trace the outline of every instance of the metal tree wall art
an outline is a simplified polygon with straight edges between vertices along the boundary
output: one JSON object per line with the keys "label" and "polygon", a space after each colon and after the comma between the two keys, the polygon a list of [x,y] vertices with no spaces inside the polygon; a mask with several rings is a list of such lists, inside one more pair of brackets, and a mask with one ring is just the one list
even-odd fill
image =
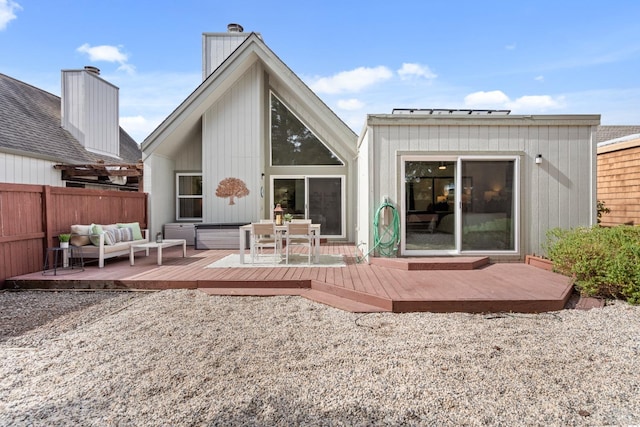
{"label": "metal tree wall art", "polygon": [[216,196],[222,198],[229,198],[229,205],[235,205],[235,198],[241,198],[247,196],[250,192],[247,187],[245,183],[241,180],[233,177],[229,177],[224,179],[220,181],[216,190]]}

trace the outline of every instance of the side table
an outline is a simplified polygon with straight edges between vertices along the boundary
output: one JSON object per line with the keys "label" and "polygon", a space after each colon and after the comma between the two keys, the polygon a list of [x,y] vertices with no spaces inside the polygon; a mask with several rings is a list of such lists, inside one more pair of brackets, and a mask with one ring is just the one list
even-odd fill
{"label": "side table", "polygon": [[54,247],[47,248],[43,268],[43,276],[53,272],[53,275],[57,275],[59,270],[76,270],[75,272],[84,271],[84,263],[82,251],[77,251],[75,246],[70,245],[68,248]]}

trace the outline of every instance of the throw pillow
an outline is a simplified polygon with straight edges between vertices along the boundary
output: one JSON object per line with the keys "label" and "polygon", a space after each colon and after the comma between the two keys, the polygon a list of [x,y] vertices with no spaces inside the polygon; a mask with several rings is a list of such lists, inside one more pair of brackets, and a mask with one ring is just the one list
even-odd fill
{"label": "throw pillow", "polygon": [[72,236],[70,240],[71,245],[76,246],[82,246],[91,244],[90,238],[91,230],[91,225],[81,225],[77,224],[71,226],[71,232]]}
{"label": "throw pillow", "polygon": [[132,230],[132,234],[133,240],[142,240],[143,238],[139,223],[137,222],[133,222],[135,223],[119,223],[117,224],[119,228],[131,228]]}
{"label": "throw pillow", "polygon": [[133,239],[133,233],[132,228],[128,227],[124,228],[120,228],[119,230],[121,234],[121,241],[125,242],[128,241],[132,241]]}
{"label": "throw pillow", "polygon": [[117,243],[116,236],[116,230],[110,229],[104,231],[104,239],[105,245],[113,245]]}
{"label": "throw pillow", "polygon": [[90,239],[91,243],[96,246],[99,246],[100,242],[100,238],[99,236],[104,233],[103,229],[102,229],[101,225],[95,224],[91,224],[90,228],[91,232]]}

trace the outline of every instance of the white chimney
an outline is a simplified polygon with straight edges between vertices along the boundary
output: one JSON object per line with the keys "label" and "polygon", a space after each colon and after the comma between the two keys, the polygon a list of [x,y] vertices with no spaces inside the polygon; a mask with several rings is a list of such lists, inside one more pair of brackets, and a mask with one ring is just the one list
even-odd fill
{"label": "white chimney", "polygon": [[226,33],[203,33],[203,81],[241,44],[242,44],[251,33],[244,33],[244,29],[240,24],[234,23],[228,24]]}
{"label": "white chimney", "polygon": [[119,140],[119,88],[101,78],[99,68],[88,66],[81,70],[62,70],[61,105],[61,126],[68,131],[89,151],[96,153],[118,157],[120,145]]}

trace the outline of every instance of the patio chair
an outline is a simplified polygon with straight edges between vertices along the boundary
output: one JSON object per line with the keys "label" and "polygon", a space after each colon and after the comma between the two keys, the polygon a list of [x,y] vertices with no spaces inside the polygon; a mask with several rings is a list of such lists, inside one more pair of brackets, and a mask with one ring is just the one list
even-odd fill
{"label": "patio chair", "polygon": [[311,229],[311,221],[307,222],[288,222],[286,225],[286,255],[285,262],[289,264],[289,251],[292,246],[306,246],[308,259],[307,263],[311,265],[312,244],[313,246],[314,235]]}
{"label": "patio chair", "polygon": [[251,239],[250,243],[251,261],[254,263],[258,255],[262,254],[264,248],[273,248],[273,260],[275,265],[280,260],[281,248],[281,239],[275,228],[275,223],[271,222],[267,223],[251,223]]}

